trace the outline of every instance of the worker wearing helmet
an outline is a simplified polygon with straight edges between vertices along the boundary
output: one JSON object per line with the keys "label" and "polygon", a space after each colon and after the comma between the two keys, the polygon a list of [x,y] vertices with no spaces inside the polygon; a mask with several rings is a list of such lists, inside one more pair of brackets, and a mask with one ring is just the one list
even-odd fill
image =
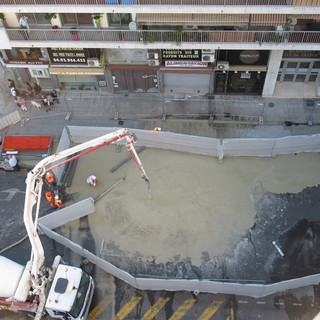
{"label": "worker wearing helmet", "polygon": [[45,176],[45,180],[49,186],[50,186],[53,191],[56,191],[57,189],[56,177],[55,176],[53,172],[52,171],[48,171]]}
{"label": "worker wearing helmet", "polygon": [[51,208],[55,208],[54,209],[58,206],[56,206],[54,197],[51,191],[49,191],[45,193],[45,196],[51,207]]}
{"label": "worker wearing helmet", "polygon": [[87,179],[87,183],[91,186],[95,187],[97,184],[97,177],[94,175],[90,175]]}
{"label": "worker wearing helmet", "polygon": [[54,203],[56,207],[61,208],[64,206],[62,201],[59,197],[58,195],[55,195],[54,199]]}
{"label": "worker wearing helmet", "polygon": [[161,131],[161,127],[156,127],[152,130],[155,131]]}

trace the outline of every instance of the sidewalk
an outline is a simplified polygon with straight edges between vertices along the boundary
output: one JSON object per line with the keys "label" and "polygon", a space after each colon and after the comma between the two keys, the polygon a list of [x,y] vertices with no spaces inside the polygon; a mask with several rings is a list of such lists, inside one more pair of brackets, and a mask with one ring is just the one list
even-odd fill
{"label": "sidewalk", "polygon": [[264,98],[253,96],[222,96],[216,95],[213,100],[203,96],[170,95],[135,93],[114,95],[85,91],[61,91],[60,104],[56,104],[54,109],[48,112],[42,107],[39,111],[27,101],[28,112],[24,112],[18,108],[8,88],[7,79],[11,76],[0,69],[0,117],[19,110],[23,121],[2,130],[1,135],[52,135],[54,140],[58,140],[63,128],[68,125],[125,127],[152,130],[155,126],[159,126],[166,131],[222,138],[257,138],[279,137],[291,135],[311,134],[320,133],[320,107],[315,100],[275,98]]}

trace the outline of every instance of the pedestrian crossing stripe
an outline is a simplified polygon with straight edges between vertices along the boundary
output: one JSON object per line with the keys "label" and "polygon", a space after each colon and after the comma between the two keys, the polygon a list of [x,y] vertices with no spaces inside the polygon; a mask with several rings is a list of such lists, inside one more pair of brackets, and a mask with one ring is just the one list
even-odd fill
{"label": "pedestrian crossing stripe", "polygon": [[112,301],[113,300],[113,296],[111,295],[107,295],[104,299],[99,302],[91,311],[89,314],[87,319],[89,320],[93,320],[98,318],[107,307]]}
{"label": "pedestrian crossing stripe", "polygon": [[180,320],[186,313],[196,302],[198,300],[194,299],[188,299],[181,305],[178,308],[169,319],[170,320]]}
{"label": "pedestrian crossing stripe", "polygon": [[121,320],[125,319],[126,316],[129,315],[136,306],[143,298],[142,296],[133,296],[129,302],[124,305],[121,309],[116,315],[116,320]]}
{"label": "pedestrian crossing stripe", "polygon": [[[126,303],[116,315],[115,320],[125,320],[126,318],[140,302],[144,299],[143,296],[133,296],[130,301]],[[169,297],[160,297],[156,302],[156,303],[149,308],[142,317],[141,320],[153,320],[155,317],[165,305],[169,301],[173,298]],[[177,310],[172,314],[169,320],[178,320],[182,319],[185,315],[192,307],[197,301],[196,299],[187,299],[183,304],[179,306]],[[198,320],[210,320],[213,316],[219,309],[224,302],[223,300],[214,300],[202,313]],[[233,310],[230,310],[230,317],[227,319],[234,320],[234,315]],[[91,314],[90,314],[88,320],[95,318],[90,318]]]}
{"label": "pedestrian crossing stripe", "polygon": [[143,315],[142,320],[152,320],[158,313],[162,308],[171,298],[169,297],[160,297],[155,304]]}
{"label": "pedestrian crossing stripe", "polygon": [[218,311],[220,307],[223,303],[224,301],[219,300],[215,300],[209,305],[211,306],[207,307],[198,319],[199,320],[207,320],[211,319],[212,316]]}

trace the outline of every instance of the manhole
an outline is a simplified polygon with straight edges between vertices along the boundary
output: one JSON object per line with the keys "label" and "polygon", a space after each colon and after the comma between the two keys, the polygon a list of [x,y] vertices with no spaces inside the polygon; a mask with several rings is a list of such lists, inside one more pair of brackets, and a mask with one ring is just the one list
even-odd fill
{"label": "manhole", "polygon": [[274,103],[271,102],[267,105],[270,107],[274,107]]}

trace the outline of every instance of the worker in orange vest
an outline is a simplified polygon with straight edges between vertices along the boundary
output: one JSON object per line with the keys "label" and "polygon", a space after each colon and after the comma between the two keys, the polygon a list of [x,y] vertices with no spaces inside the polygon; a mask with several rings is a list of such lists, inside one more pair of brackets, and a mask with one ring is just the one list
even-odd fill
{"label": "worker in orange vest", "polygon": [[48,184],[54,191],[58,189],[57,188],[56,178],[53,172],[52,171],[48,171],[45,176],[45,179]]}
{"label": "worker in orange vest", "polygon": [[65,205],[63,203],[62,201],[59,197],[58,195],[55,195],[54,199],[54,203],[56,207],[61,208]]}
{"label": "worker in orange vest", "polygon": [[55,203],[55,199],[51,191],[49,191],[45,193],[45,196],[51,207],[51,208],[55,208],[54,209],[58,206]]}

